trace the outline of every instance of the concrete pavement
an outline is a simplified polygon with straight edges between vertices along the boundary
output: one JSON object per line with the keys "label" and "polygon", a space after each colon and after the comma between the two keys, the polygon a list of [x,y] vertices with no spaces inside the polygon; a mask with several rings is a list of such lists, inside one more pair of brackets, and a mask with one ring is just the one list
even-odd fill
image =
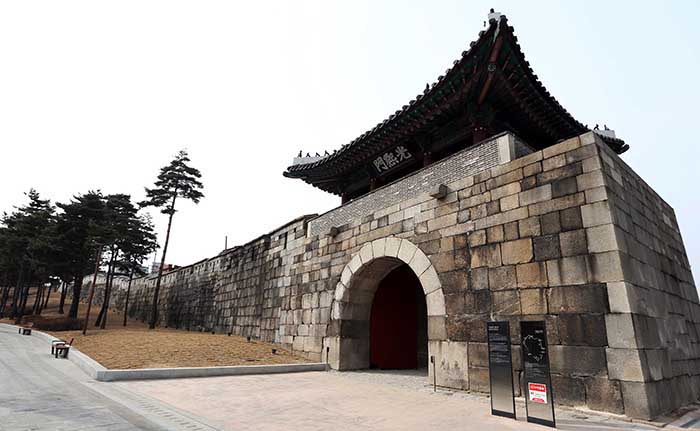
{"label": "concrete pavement", "polygon": [[[465,393],[439,390],[435,394],[424,376],[416,373],[365,372],[310,372],[306,373],[119,382],[107,383],[93,380],[70,361],[52,358],[48,343],[36,336],[19,336],[13,328],[0,325],[0,431],[42,430],[187,430],[191,431],[214,430],[400,430],[404,431],[434,429],[469,430],[545,430],[549,428],[525,423],[523,403],[518,403],[518,421],[491,416],[488,398]],[[595,413],[557,409],[558,429],[571,430],[652,430],[657,428]],[[700,411],[695,411],[677,421],[678,429],[700,429]]]}
{"label": "concrete pavement", "polygon": [[[160,381],[122,382],[115,384],[175,406],[200,417],[205,417],[217,428],[229,430],[341,430],[346,431],[373,430],[420,431],[436,429],[457,430],[544,430],[551,429],[525,422],[524,405],[518,405],[519,421],[491,416],[489,398],[465,393],[439,390],[435,394],[423,375],[407,373],[364,371],[360,372],[316,372],[268,376],[246,376]],[[557,419],[559,430],[652,430],[657,428],[643,424],[637,424],[594,413],[560,410]]]}
{"label": "concrete pavement", "polygon": [[102,430],[111,431],[134,430],[209,430],[213,429],[203,421],[177,409],[138,394],[92,380],[69,360],[57,359],[50,355],[50,346],[44,341],[35,336],[21,336],[11,327],[0,325],[0,431],[46,430]]}

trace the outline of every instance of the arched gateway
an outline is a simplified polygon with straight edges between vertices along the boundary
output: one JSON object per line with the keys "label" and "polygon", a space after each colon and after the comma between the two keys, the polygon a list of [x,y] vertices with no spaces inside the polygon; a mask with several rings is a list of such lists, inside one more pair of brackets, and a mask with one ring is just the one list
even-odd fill
{"label": "arched gateway", "polygon": [[361,369],[373,366],[381,368],[426,368],[428,360],[428,341],[445,340],[445,304],[443,292],[436,270],[426,255],[410,241],[394,237],[375,240],[366,244],[355,254],[346,266],[336,287],[332,308],[330,331],[326,342],[329,362],[333,368],[342,370]]}

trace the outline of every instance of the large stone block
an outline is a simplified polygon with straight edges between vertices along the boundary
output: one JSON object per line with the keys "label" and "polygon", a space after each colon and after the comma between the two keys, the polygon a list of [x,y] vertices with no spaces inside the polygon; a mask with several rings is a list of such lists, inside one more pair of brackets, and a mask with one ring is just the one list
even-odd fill
{"label": "large stone block", "polygon": [[469,390],[476,392],[488,393],[490,390],[489,369],[481,367],[470,367],[469,372]]}
{"label": "large stone block", "polygon": [[576,193],[579,189],[577,186],[577,178],[570,177],[568,178],[560,179],[555,181],[551,183],[552,189],[552,197],[556,198]]}
{"label": "large stone block", "polygon": [[606,325],[608,336],[609,346],[614,348],[631,349],[639,348],[652,349],[657,349],[663,347],[660,340],[658,324],[655,318],[631,314],[608,314],[606,317]]}
{"label": "large stone block", "polygon": [[583,378],[579,377],[564,376],[556,374],[552,374],[551,377],[552,386],[556,404],[571,406],[582,406],[586,405],[586,387]]}
{"label": "large stone block", "polygon": [[556,260],[547,261],[547,273],[550,286],[563,285],[572,285],[585,284],[592,281],[591,272],[588,256],[582,255],[580,256],[566,257]]}
{"label": "large stone block", "polygon": [[501,251],[500,244],[491,244],[478,247],[472,249],[471,256],[471,268],[477,268],[486,266],[489,267],[496,267],[501,265]]}
{"label": "large stone block", "polygon": [[573,137],[557,144],[546,148],[542,151],[542,155],[543,159],[547,159],[551,157],[571,151],[581,147],[582,143],[579,137]]}
{"label": "large stone block", "polygon": [[519,293],[520,295],[521,311],[523,315],[541,315],[547,313],[547,306],[546,295],[543,289],[522,289]]}
{"label": "large stone block", "polygon": [[583,172],[581,163],[576,163],[567,165],[547,171],[541,173],[536,176],[538,185],[542,185],[549,184],[555,181],[566,178],[571,177],[575,177]]}
{"label": "large stone block", "polygon": [[559,154],[559,155],[546,159],[542,160],[542,171],[549,171],[555,169],[560,168],[566,165],[566,158],[565,154]]}
{"label": "large stone block", "polygon": [[434,254],[430,256],[430,260],[437,271],[441,273],[451,271],[455,269],[455,256],[453,250],[448,252]]}
{"label": "large stone block", "polygon": [[624,281],[625,277],[622,260],[620,253],[616,251],[612,251],[610,252],[590,254],[590,265],[592,281],[597,282],[611,282]]}
{"label": "large stone block", "polygon": [[573,375],[584,376],[607,376],[607,366],[605,352],[604,348],[581,346],[574,346],[554,345],[549,347],[550,359],[550,366],[553,373],[558,373],[569,376]]}
{"label": "large stone block", "polygon": [[484,230],[479,230],[472,232],[468,235],[469,237],[469,246],[471,247],[475,247],[486,244],[486,231]]}
{"label": "large stone block", "polygon": [[600,314],[561,314],[556,318],[558,333],[561,344],[570,345],[584,345],[598,347],[608,346],[604,315]]}
{"label": "large stone block", "polygon": [[513,222],[507,223],[503,225],[504,229],[504,237],[506,241],[511,241],[516,240],[520,238],[518,227],[518,222]]}
{"label": "large stone block", "polygon": [[465,297],[463,292],[458,293],[451,293],[445,295],[445,304],[447,315],[452,316],[464,313],[465,307]]}
{"label": "large stone block", "polygon": [[486,230],[487,234],[487,242],[491,243],[498,242],[502,242],[504,239],[504,234],[503,225],[500,225],[491,227]]}
{"label": "large stone block", "polygon": [[[553,287],[548,289],[548,296],[549,312],[558,314],[563,313],[603,313],[607,312],[607,298],[605,289],[605,285],[595,284],[590,285]],[[610,331],[607,336],[610,337]]]}
{"label": "large stone block", "polygon": [[608,201],[602,201],[584,205],[581,208],[583,226],[587,228],[605,224],[609,224],[613,222],[612,213]]}
{"label": "large stone block", "polygon": [[533,247],[535,260],[539,261],[555,259],[561,257],[561,253],[559,241],[559,235],[554,234],[552,235],[546,235],[533,238]]}
{"label": "large stone block", "polygon": [[499,290],[512,289],[517,286],[515,265],[507,265],[488,269],[488,286],[493,290]]}
{"label": "large stone block", "polygon": [[428,316],[428,340],[447,340],[446,318],[443,316]]}
{"label": "large stone block", "polygon": [[516,266],[517,282],[517,287],[540,287],[547,286],[548,282],[547,281],[546,267],[544,262],[531,262],[533,263],[520,264]]}
{"label": "large stone block", "polygon": [[473,290],[480,290],[489,289],[489,267],[481,267],[479,268],[473,268],[470,272],[470,284]]}
{"label": "large stone block", "polygon": [[443,293],[439,290],[438,290],[426,295],[426,304],[428,312],[428,316],[442,316],[446,314],[446,310],[445,299]]}
{"label": "large stone block", "polygon": [[525,206],[539,202],[550,200],[552,197],[552,185],[548,184],[542,186],[536,187],[526,191],[518,193],[520,205]]}
{"label": "large stone block", "polygon": [[671,409],[672,403],[672,393],[665,392],[665,386],[662,382],[648,383],[620,381],[622,389],[622,395],[624,402],[624,406],[625,414],[630,417],[647,420],[651,420]]}
{"label": "large stone block", "polygon": [[562,231],[559,211],[545,214],[540,217],[541,234],[544,235],[556,234]]}
{"label": "large stone block", "polygon": [[[436,383],[440,386],[462,389],[469,389],[469,371],[467,362],[463,359],[468,358],[468,348],[466,342],[439,341],[429,341],[429,356],[435,357],[435,371]],[[433,381],[433,367],[428,365],[429,376],[429,380]]]}
{"label": "large stone block", "polygon": [[592,377],[585,378],[586,396],[587,407],[594,410],[606,411],[617,414],[624,414],[624,409],[621,386],[619,382],[613,381],[606,378]]}
{"label": "large stone block", "polygon": [[643,351],[636,349],[608,348],[606,352],[608,363],[608,370],[610,379],[618,380],[644,382],[650,380],[647,365],[644,360]]}
{"label": "large stone block", "polygon": [[626,247],[623,247],[624,236],[622,233],[617,231],[620,229],[611,224],[606,224],[593,227],[586,229],[586,233],[589,251],[592,253],[598,253],[619,250],[626,251]]}
{"label": "large stone block", "polygon": [[558,211],[573,207],[577,207],[583,205],[585,202],[585,196],[583,192],[579,192],[574,194],[552,199],[547,201],[545,201],[527,206],[530,216],[547,214],[554,211]]}
{"label": "large stone block", "polygon": [[492,292],[492,309],[494,313],[502,315],[511,315],[520,314],[520,302],[517,290],[509,290],[507,291],[496,291]]}
{"label": "large stone block", "polygon": [[488,343],[476,343],[472,342],[468,344],[469,353],[468,358],[468,362],[470,367],[489,367],[488,350]]}
{"label": "large stone block", "polygon": [[416,275],[419,276],[423,274],[430,266],[431,268],[431,262],[427,256],[421,251],[417,250],[408,264]]}
{"label": "large stone block", "polygon": [[501,244],[501,249],[503,264],[514,264],[530,262],[533,258],[533,253],[532,240],[528,238],[514,241],[505,242]]}
{"label": "large stone block", "polygon": [[574,207],[565,209],[559,212],[559,216],[561,225],[561,230],[566,231],[578,229],[582,228],[583,226],[580,207]]}
{"label": "large stone block", "polygon": [[562,232],[559,236],[561,251],[561,255],[565,257],[586,254],[588,251],[586,237],[586,231],[582,229],[574,230]]}
{"label": "large stone block", "polygon": [[522,220],[518,221],[519,236],[522,238],[528,237],[539,236],[541,231],[540,226],[540,222],[539,217],[532,217]]}
{"label": "large stone block", "polygon": [[455,271],[443,273],[439,274],[439,278],[441,282],[443,290],[446,294],[449,293],[463,292],[469,289],[469,275],[466,271],[460,270],[459,271]]}
{"label": "large stone block", "polygon": [[432,231],[451,226],[457,223],[457,214],[458,213],[454,212],[443,216],[428,220],[428,230]]}

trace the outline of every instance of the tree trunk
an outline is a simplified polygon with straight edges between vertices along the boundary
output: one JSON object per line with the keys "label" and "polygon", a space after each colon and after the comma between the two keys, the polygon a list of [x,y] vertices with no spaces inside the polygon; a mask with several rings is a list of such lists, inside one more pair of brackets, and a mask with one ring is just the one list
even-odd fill
{"label": "tree trunk", "polygon": [[61,293],[58,311],[59,314],[64,314],[64,308],[65,300],[67,292],[67,283],[64,281],[62,281],[61,288]]}
{"label": "tree trunk", "polygon": [[36,293],[33,306],[32,309],[32,313],[30,314],[40,314],[40,306],[42,302],[45,288],[43,284],[40,283],[37,287]]}
{"label": "tree trunk", "polygon": [[104,290],[103,295],[103,299],[98,316],[95,323],[95,327],[101,326],[102,321],[105,313],[106,312],[105,307],[110,281],[112,275],[113,267],[113,262],[114,258],[112,253],[110,257],[110,261],[109,261],[105,279]]}
{"label": "tree trunk", "polygon": [[90,289],[88,297],[87,308],[85,320],[83,326],[82,334],[86,335],[92,303],[94,292],[96,280],[98,273],[103,249],[103,245],[99,245],[98,251],[97,251],[95,259],[95,266],[94,270],[92,283]]}
{"label": "tree trunk", "polygon": [[19,308],[17,316],[15,318],[15,322],[20,323],[25,311],[30,289],[29,282],[25,282],[23,288],[21,289],[20,300]]}
{"label": "tree trunk", "polygon": [[13,298],[11,308],[12,309],[11,313],[11,317],[14,318],[16,317],[19,311],[19,305],[21,301],[21,294],[22,286],[24,271],[24,263],[21,263],[20,269],[15,287],[13,293]]}
{"label": "tree trunk", "polygon": [[55,285],[51,284],[47,291],[47,292],[44,303],[43,304],[40,311],[47,308],[50,298],[52,290],[56,289],[57,291],[58,285],[54,286]]}
{"label": "tree trunk", "polygon": [[5,309],[9,298],[10,287],[8,281],[6,276],[2,294],[2,298],[0,300],[0,318],[3,318],[5,313]]}
{"label": "tree trunk", "polygon": [[81,271],[75,276],[72,289],[73,291],[71,301],[71,305],[69,311],[69,318],[77,319],[78,315],[78,310],[83,281],[83,275]]}
{"label": "tree trunk", "polygon": [[111,293],[115,270],[114,265],[115,257],[117,253],[116,251],[113,251],[110,264],[111,274],[106,281],[104,296],[103,301],[102,308],[101,312],[102,318],[100,322],[100,328],[105,330],[107,320],[107,316],[109,308]]}
{"label": "tree trunk", "polygon": [[130,291],[132,283],[134,271],[131,267],[127,290],[124,308],[123,326],[127,326],[127,317],[129,301]]}
{"label": "tree trunk", "polygon": [[154,294],[152,313],[151,320],[149,324],[149,329],[154,329],[158,319],[158,304],[159,294],[163,270],[164,268],[169,239],[174,211],[177,194],[176,192],[173,197],[167,230],[161,260],[161,264],[159,268]]}

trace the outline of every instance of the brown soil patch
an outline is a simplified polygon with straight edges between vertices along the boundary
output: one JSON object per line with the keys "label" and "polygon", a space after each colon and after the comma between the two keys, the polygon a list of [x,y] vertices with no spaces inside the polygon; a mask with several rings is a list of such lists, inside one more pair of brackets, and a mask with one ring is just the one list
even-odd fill
{"label": "brown soil patch", "polygon": [[[94,323],[100,307],[93,305],[87,335],[83,336],[81,331],[72,331],[50,332],[54,336],[67,340],[75,338],[73,345],[79,350],[109,369],[161,368],[166,367],[192,367],[281,364],[310,362],[304,358],[293,354],[275,345],[253,340],[249,342],[243,337],[160,328],[150,331],[146,324],[139,321],[128,320],[126,327],[122,326],[123,314],[113,311],[109,311],[106,329],[95,328]],[[46,317],[61,315],[57,314],[59,295],[53,293],[48,307],[41,314]],[[84,318],[87,304],[80,304],[78,318]],[[64,307],[67,313],[70,306],[68,302]],[[271,353],[273,348],[277,350],[276,354]],[[2,320],[8,324],[13,321]]]}

